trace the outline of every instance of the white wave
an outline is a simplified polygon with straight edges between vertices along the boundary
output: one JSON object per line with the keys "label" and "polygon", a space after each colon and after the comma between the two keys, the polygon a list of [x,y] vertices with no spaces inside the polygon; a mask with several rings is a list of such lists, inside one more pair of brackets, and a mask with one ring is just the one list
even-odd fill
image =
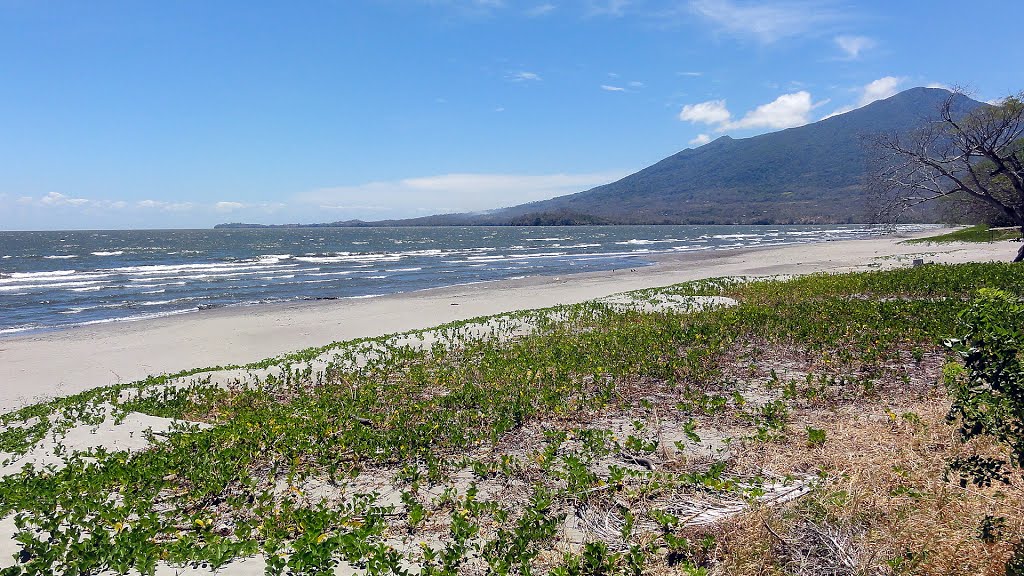
{"label": "white wave", "polygon": [[420,271],[424,268],[420,267],[411,267],[407,268],[387,269],[383,270],[386,272],[407,272]]}
{"label": "white wave", "polygon": [[321,276],[336,276],[349,275],[358,272],[357,270],[344,270],[346,271],[330,272],[322,272],[310,273],[304,275],[306,276],[318,277]]}
{"label": "white wave", "polygon": [[295,260],[310,263],[321,264],[325,264],[345,262],[363,262],[386,261],[398,261],[403,257],[399,254],[394,254],[385,253],[381,254],[349,254],[329,256],[303,257],[296,257]]}
{"label": "white wave", "polygon": [[157,265],[130,266],[107,269],[104,271],[135,275],[159,275],[174,274],[180,272],[200,271],[207,272],[226,272],[250,270],[261,270],[265,271],[272,266],[282,267],[297,266],[297,264],[262,265],[251,262],[227,263],[209,263],[191,264]]}
{"label": "white wave", "polygon": [[59,271],[35,272],[16,272],[9,275],[13,279],[40,279],[44,278],[68,276],[76,273],[76,270],[63,270]]}
{"label": "white wave", "polygon": [[22,325],[6,328],[0,329],[0,334],[11,334],[37,329],[42,327],[37,324],[31,324],[29,325]]}
{"label": "white wave", "polygon": [[399,252],[398,254],[402,256],[408,256],[412,257],[423,256],[438,256],[446,254],[451,252],[450,250],[432,249],[424,249],[422,250],[416,250]]}
{"label": "white wave", "polygon": [[98,251],[90,253],[95,256],[100,256],[102,257],[123,255],[125,251]]}
{"label": "white wave", "polygon": [[97,291],[110,287],[107,285],[100,285],[96,286],[92,286],[79,288],[70,288],[69,291],[80,292],[86,292]]}
{"label": "white wave", "polygon": [[125,287],[131,289],[150,288],[154,288],[164,286],[181,286],[186,285],[186,281],[177,281],[175,282],[162,283],[148,284],[136,284]]}
{"label": "white wave", "polygon": [[43,259],[69,259],[76,258],[79,256],[75,255],[48,255],[43,257],[45,258]]}
{"label": "white wave", "polygon": [[154,319],[198,311],[199,307],[191,307],[191,308],[153,313],[142,314],[124,317],[101,319],[72,324],[71,327],[83,326],[121,322],[125,322]]}
{"label": "white wave", "polygon": [[265,255],[261,255],[256,258],[256,262],[263,264],[275,264],[284,260],[292,259],[292,254],[267,254]]}
{"label": "white wave", "polygon": [[144,306],[154,306],[170,304],[193,301],[200,299],[202,297],[184,297],[178,298],[164,300],[148,301],[139,303],[139,305]]}
{"label": "white wave", "polygon": [[646,245],[662,243],[671,243],[684,242],[685,240],[672,238],[670,239],[660,239],[656,240],[642,239],[631,239],[626,241],[614,242],[618,245]]}
{"label": "white wave", "polygon": [[47,289],[54,288],[67,288],[71,287],[91,285],[101,283],[97,280],[93,280],[91,281],[61,282],[42,284],[32,284],[26,285],[24,284],[0,286],[0,292],[8,291],[21,290]]}

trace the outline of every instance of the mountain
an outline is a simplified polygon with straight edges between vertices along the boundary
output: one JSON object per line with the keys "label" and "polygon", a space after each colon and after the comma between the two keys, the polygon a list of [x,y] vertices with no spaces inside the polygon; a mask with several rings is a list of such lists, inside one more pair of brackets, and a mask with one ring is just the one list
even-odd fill
{"label": "mountain", "polygon": [[[617,181],[578,193],[478,214],[451,214],[371,223],[350,221],[333,225],[440,225],[469,224],[498,225],[564,223],[681,223],[685,224],[828,223],[864,222],[868,220],[862,189],[869,152],[865,140],[883,132],[907,133],[934,116],[950,92],[940,89],[914,88],[863,107],[807,125],[742,139],[725,136],[697,148],[684,150]],[[955,107],[962,114],[984,104],[959,95]]]}
{"label": "mountain", "polygon": [[[862,184],[867,169],[868,149],[864,140],[883,132],[909,132],[935,114],[950,93],[942,89],[915,88],[846,113],[803,126],[743,139],[722,137],[696,149],[686,149],[621,180],[583,192],[497,211],[491,215],[506,218],[531,212],[570,211],[623,222],[730,223],[801,223],[866,221]],[[961,96],[956,107],[964,113],[982,104]]]}

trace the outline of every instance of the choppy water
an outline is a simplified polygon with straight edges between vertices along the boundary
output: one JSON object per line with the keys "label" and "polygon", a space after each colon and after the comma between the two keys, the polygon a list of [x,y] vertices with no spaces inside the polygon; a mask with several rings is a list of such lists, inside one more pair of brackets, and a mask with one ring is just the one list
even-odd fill
{"label": "choppy water", "polygon": [[235,306],[304,299],[359,298],[445,286],[492,281],[530,275],[551,275],[642,266],[652,254],[858,238],[881,232],[868,226],[683,226],[348,228],[19,232],[0,232],[0,334],[181,314],[219,306]]}

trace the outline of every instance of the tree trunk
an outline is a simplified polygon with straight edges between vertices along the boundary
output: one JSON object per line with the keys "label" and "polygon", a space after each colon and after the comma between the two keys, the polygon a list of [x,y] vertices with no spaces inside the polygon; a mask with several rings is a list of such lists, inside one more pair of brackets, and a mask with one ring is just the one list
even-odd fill
{"label": "tree trunk", "polygon": [[1024,240],[1022,240],[1022,245],[1013,261],[1014,262],[1020,262],[1024,261]]}

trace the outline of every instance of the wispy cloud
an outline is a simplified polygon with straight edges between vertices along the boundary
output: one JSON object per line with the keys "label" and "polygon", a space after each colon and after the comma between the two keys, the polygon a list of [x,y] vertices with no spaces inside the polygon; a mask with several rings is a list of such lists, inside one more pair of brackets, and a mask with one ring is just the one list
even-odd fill
{"label": "wispy cloud", "polygon": [[621,17],[625,15],[627,7],[632,4],[632,0],[589,0],[587,15],[593,17],[599,16],[612,17]]}
{"label": "wispy cloud", "polygon": [[500,9],[505,8],[506,4],[505,0],[419,0],[423,3],[432,6],[445,9],[456,14],[470,17],[477,16],[487,16]]}
{"label": "wispy cloud", "polygon": [[72,209],[89,213],[134,211],[179,213],[186,212],[209,212],[226,213],[249,209],[272,210],[283,208],[285,204],[262,202],[246,203],[226,200],[210,203],[154,199],[146,199],[130,201],[115,199],[100,199],[70,196],[59,192],[50,192],[40,197],[23,196],[18,199],[18,204],[25,207],[50,210],[63,209]]}
{"label": "wispy cloud", "polygon": [[542,79],[539,75],[533,72],[525,71],[515,71],[507,74],[506,78],[512,82],[532,82],[541,81]]}
{"label": "wispy cloud", "polygon": [[614,92],[624,92],[627,90],[624,88],[619,86],[609,85],[602,84],[600,87],[602,90]]}
{"label": "wispy cloud", "polygon": [[159,200],[147,199],[136,202],[135,206],[138,208],[157,210],[169,212],[174,212],[191,211],[197,207],[196,203],[188,202],[171,202]]}
{"label": "wispy cloud", "polygon": [[834,38],[836,44],[844,54],[844,59],[849,60],[855,60],[860,58],[861,53],[875,47],[876,43],[873,39],[863,36],[841,35]]}
{"label": "wispy cloud", "polygon": [[742,3],[731,0],[691,0],[689,4],[690,11],[706,19],[716,26],[719,31],[743,38],[749,38],[765,44],[769,44],[784,38],[810,34],[821,34],[825,26],[845,19],[844,15],[829,2],[823,1],[759,2],[746,2]]}
{"label": "wispy cloud", "polygon": [[59,192],[52,191],[40,197],[26,196],[19,197],[17,202],[20,206],[47,209],[107,210],[119,210],[129,206],[129,203],[122,200],[96,199],[66,195]]}
{"label": "wispy cloud", "polygon": [[[389,181],[379,181],[350,186],[322,188],[297,195],[293,202],[334,211],[339,218],[386,219],[449,212],[474,212],[550,198],[581,191],[619,179],[628,173],[623,170],[579,174],[545,174],[541,175],[457,173]],[[368,209],[367,198],[373,198],[373,209]]]}
{"label": "wispy cloud", "polygon": [[545,16],[556,10],[557,6],[550,3],[543,3],[526,10],[525,13],[528,17],[535,18]]}
{"label": "wispy cloud", "polygon": [[682,72],[677,72],[678,77],[679,76],[688,77],[699,77],[703,75],[703,73],[698,71],[686,71]]}

